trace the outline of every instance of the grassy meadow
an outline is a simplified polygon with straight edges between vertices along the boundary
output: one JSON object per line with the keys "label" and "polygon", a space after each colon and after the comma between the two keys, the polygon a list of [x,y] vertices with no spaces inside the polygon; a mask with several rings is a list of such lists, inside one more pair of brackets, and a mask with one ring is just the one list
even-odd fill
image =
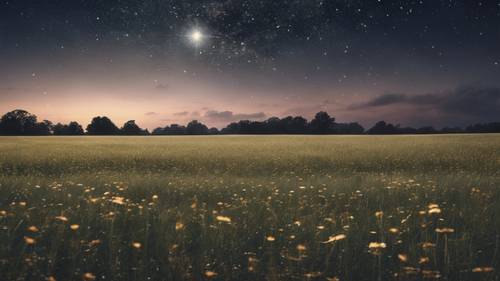
{"label": "grassy meadow", "polygon": [[487,135],[390,136],[212,136],[124,137],[0,137],[0,280],[259,280],[500,280],[500,135]]}

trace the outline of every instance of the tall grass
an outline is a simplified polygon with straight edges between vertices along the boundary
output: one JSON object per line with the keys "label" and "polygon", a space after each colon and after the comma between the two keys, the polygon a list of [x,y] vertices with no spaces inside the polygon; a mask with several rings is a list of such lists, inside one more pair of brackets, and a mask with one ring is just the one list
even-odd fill
{"label": "tall grass", "polygon": [[0,280],[338,280],[411,280],[432,279],[465,280],[498,280],[500,231],[500,135],[457,135],[453,136],[389,136],[385,137],[301,136],[133,137],[0,137]]}

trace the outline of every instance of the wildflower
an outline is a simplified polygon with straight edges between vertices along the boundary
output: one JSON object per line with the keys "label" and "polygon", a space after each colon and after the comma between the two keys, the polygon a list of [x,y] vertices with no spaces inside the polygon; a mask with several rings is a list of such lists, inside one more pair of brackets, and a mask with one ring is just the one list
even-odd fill
{"label": "wildflower", "polygon": [[421,243],[423,244],[421,245],[423,249],[435,248],[433,247],[437,246],[433,243],[427,242],[423,242],[425,243]]}
{"label": "wildflower", "polygon": [[368,249],[381,249],[386,248],[386,244],[383,242],[370,242],[368,247],[370,248]]}
{"label": "wildflower", "polygon": [[406,263],[408,260],[408,256],[405,254],[398,254],[398,258],[401,262]]}
{"label": "wildflower", "polygon": [[88,272],[83,275],[83,280],[88,281],[92,281],[96,279],[96,276],[92,273]]}
{"label": "wildflower", "polygon": [[275,241],[275,237],[273,236],[267,236],[266,239],[267,241],[271,242]]}
{"label": "wildflower", "polygon": [[321,242],[324,243],[331,243],[333,242],[342,240],[346,238],[346,235],[344,234],[337,234],[339,235],[330,236],[327,241]]}
{"label": "wildflower", "polygon": [[218,275],[216,272],[212,271],[206,271],[205,270],[204,275],[209,278],[214,277]]}
{"label": "wildflower", "polygon": [[115,215],[116,214],[112,211],[108,212],[107,214],[103,214],[103,217],[106,219],[113,219],[113,218]]}
{"label": "wildflower", "polygon": [[493,272],[494,270],[494,268],[492,267],[476,267],[472,269],[472,272],[477,273],[482,273]]}
{"label": "wildflower", "polygon": [[322,275],[322,273],[320,272],[310,272],[303,275],[307,278],[316,278]]}
{"label": "wildflower", "polygon": [[403,266],[403,270],[405,274],[411,275],[415,275],[419,273],[420,271],[420,269],[414,267],[406,266],[404,268]]}
{"label": "wildflower", "polygon": [[441,213],[441,209],[437,208],[433,208],[428,210],[428,214],[439,214]]}
{"label": "wildflower", "polygon": [[452,228],[437,228],[434,230],[438,233],[442,233],[446,234],[450,233],[454,233],[455,230]]}
{"label": "wildflower", "polygon": [[386,248],[386,244],[383,242],[370,242],[368,246],[369,249],[371,254],[376,255],[380,255],[382,250]]}
{"label": "wildflower", "polygon": [[221,222],[230,223],[231,223],[231,218],[226,216],[224,216],[218,215],[220,216],[216,216],[216,220]]}
{"label": "wildflower", "polygon": [[116,196],[117,197],[112,197],[112,198],[111,202],[119,205],[123,205],[126,203],[124,202],[125,198],[124,197],[120,197]]}
{"label": "wildflower", "polygon": [[24,239],[26,244],[29,245],[34,245],[36,242],[37,241],[33,238],[25,236]]}
{"label": "wildflower", "polygon": [[305,251],[306,250],[306,246],[302,244],[298,244],[296,248],[298,251]]}
{"label": "wildflower", "polygon": [[31,232],[37,232],[40,230],[35,226],[30,226],[29,228],[28,226],[28,230]]}
{"label": "wildflower", "polygon": [[88,247],[93,247],[99,245],[101,242],[102,241],[97,239],[95,240],[90,241],[88,245],[90,246]]}
{"label": "wildflower", "polygon": [[176,222],[175,226],[175,230],[177,230],[177,231],[182,229],[184,228],[184,224],[181,222]]}
{"label": "wildflower", "polygon": [[60,221],[63,222],[67,222],[68,220],[68,218],[64,216],[56,216],[55,219]]}
{"label": "wildflower", "polygon": [[428,205],[428,209],[440,208],[439,207],[439,205],[434,203],[432,203]]}
{"label": "wildflower", "polygon": [[431,260],[427,257],[420,257],[419,262],[419,264],[425,264],[429,262]]}
{"label": "wildflower", "polygon": [[252,256],[250,256],[249,255],[248,260],[249,265],[255,265],[258,261],[258,259]]}
{"label": "wildflower", "polygon": [[178,244],[174,244],[169,247],[169,251],[173,252],[174,251],[180,246]]}
{"label": "wildflower", "polygon": [[430,279],[435,278],[433,279],[437,279],[441,277],[441,275],[439,271],[427,270],[422,270],[422,274],[424,278]]}
{"label": "wildflower", "polygon": [[387,231],[389,231],[389,233],[395,234],[399,233],[399,229],[397,228],[391,228]]}
{"label": "wildflower", "polygon": [[70,224],[70,229],[75,231],[79,229],[80,226],[77,224],[72,224],[71,226]]}

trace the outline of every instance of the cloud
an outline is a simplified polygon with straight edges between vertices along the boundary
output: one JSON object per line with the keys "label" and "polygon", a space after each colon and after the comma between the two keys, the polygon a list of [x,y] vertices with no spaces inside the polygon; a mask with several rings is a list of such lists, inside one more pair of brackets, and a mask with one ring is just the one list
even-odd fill
{"label": "cloud", "polygon": [[435,104],[440,102],[444,98],[440,96],[435,94],[430,94],[416,95],[410,96],[405,94],[397,93],[388,93],[376,97],[366,102],[362,103],[353,104],[349,106],[349,109],[360,109],[372,107],[380,107],[389,105],[400,104],[414,104],[418,105]]}
{"label": "cloud", "polygon": [[172,114],[175,116],[185,116],[189,115],[189,111],[181,111],[183,112],[178,112]]}
{"label": "cloud", "polygon": [[232,122],[242,120],[257,120],[266,118],[266,114],[264,112],[248,113],[234,113],[231,111],[222,111],[210,110],[205,112],[204,117],[210,120],[211,121],[217,121]]}
{"label": "cloud", "polygon": [[407,96],[403,94],[386,94],[377,97],[371,100],[364,104],[362,105],[366,107],[375,106],[382,106],[391,104],[404,102],[408,100]]}
{"label": "cloud", "polygon": [[148,116],[153,116],[159,114],[155,112],[150,111],[152,112],[146,112],[145,115]]}
{"label": "cloud", "polygon": [[434,93],[418,95],[394,94],[387,94],[379,96],[363,103],[353,104],[347,108],[353,110],[381,107],[395,106],[400,105],[411,105],[417,107],[424,107],[429,109],[433,109],[442,114],[459,116],[464,118],[468,117],[472,117],[476,120],[482,120],[487,121],[489,120],[500,119],[500,88],[494,87],[472,86],[463,86],[450,91],[439,93]]}
{"label": "cloud", "polygon": [[440,109],[453,113],[461,113],[473,116],[481,116],[489,118],[492,117],[500,117],[500,88],[482,88],[472,87],[461,87],[454,91],[448,98],[443,100],[440,105]]}

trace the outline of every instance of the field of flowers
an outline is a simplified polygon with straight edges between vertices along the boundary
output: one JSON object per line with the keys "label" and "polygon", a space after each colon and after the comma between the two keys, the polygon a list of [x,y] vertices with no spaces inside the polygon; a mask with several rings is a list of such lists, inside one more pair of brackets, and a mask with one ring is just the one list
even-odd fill
{"label": "field of flowers", "polygon": [[0,280],[330,280],[500,280],[500,135],[441,135],[437,136],[221,136],[201,137],[0,137]]}

